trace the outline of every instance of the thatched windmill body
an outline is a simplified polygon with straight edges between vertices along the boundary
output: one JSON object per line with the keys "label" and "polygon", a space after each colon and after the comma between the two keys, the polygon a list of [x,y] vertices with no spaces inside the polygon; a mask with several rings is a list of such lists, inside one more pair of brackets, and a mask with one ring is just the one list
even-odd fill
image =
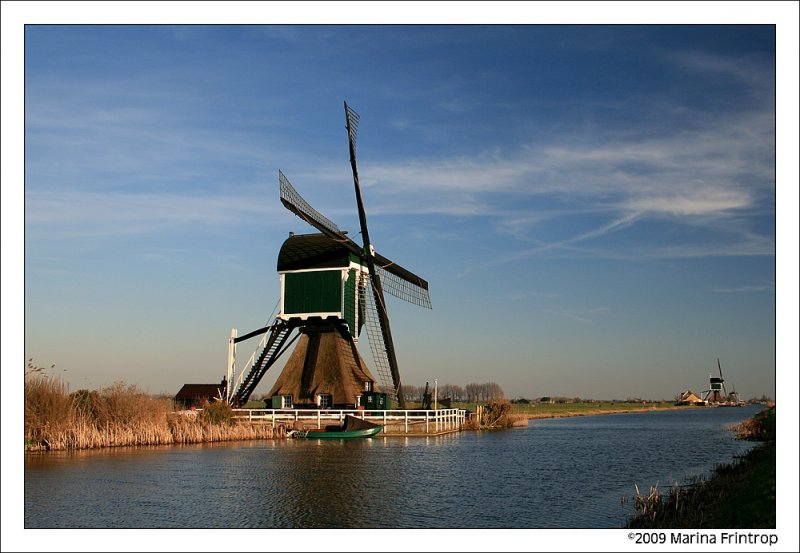
{"label": "thatched windmill body", "polygon": [[[280,310],[273,323],[239,338],[234,328],[231,335],[228,366],[229,402],[235,405],[244,404],[267,371],[295,341],[299,341],[269,393],[273,407],[305,406],[332,407],[355,407],[364,398],[377,403],[368,407],[387,408],[395,404],[405,408],[399,369],[385,301],[384,291],[417,305],[431,308],[427,284],[425,280],[375,252],[370,240],[357,170],[355,147],[358,115],[344,103],[350,159],[363,244],[357,244],[333,222],[314,209],[297,192],[283,173],[279,172],[280,198],[285,207],[317,229],[320,233],[299,235],[291,234],[281,247],[277,267],[280,280]],[[263,337],[246,370],[236,378],[235,357],[236,343],[259,335]],[[378,380],[366,365],[356,346],[363,327],[366,331]]]}

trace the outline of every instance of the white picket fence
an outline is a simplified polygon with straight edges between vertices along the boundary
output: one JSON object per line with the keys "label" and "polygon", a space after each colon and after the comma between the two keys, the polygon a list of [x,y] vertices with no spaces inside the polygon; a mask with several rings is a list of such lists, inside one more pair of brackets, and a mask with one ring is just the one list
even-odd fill
{"label": "white picket fence", "polygon": [[343,423],[346,415],[350,415],[384,426],[383,435],[423,434],[435,434],[459,431],[466,420],[466,410],[453,408],[433,410],[388,410],[326,409],[315,410],[307,409],[233,409],[235,419],[270,424],[274,428],[280,425],[291,427],[298,421],[308,426],[320,428],[330,425]]}

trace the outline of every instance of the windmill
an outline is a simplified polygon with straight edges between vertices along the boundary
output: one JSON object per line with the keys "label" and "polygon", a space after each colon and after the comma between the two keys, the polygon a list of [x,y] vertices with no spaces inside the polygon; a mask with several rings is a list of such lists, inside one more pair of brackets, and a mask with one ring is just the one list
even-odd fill
{"label": "windmill", "polygon": [[720,361],[717,358],[719,377],[716,377],[710,374],[710,384],[709,388],[706,392],[704,399],[705,403],[717,404],[727,402],[727,392],[725,388],[724,381],[722,374]]}
{"label": "windmill", "polygon": [[[315,404],[320,407],[355,405],[360,396],[374,398],[377,393],[381,403],[370,407],[385,408],[389,400],[405,408],[401,379],[384,294],[386,292],[418,306],[431,308],[427,281],[376,252],[371,241],[359,181],[356,159],[356,140],[359,117],[345,102],[344,106],[350,159],[362,240],[360,246],[334,223],[316,210],[300,196],[283,173],[279,171],[280,200],[286,208],[317,229],[320,233],[300,235],[291,234],[279,251],[277,267],[281,285],[280,310],[273,323],[240,337],[233,328],[229,342],[227,382],[232,383],[226,397],[232,405],[244,405],[267,371],[298,337],[299,342],[269,394],[276,408]],[[236,344],[259,335],[263,335],[258,347],[237,380],[235,366]],[[355,347],[364,326],[366,330],[374,364],[380,378],[378,383]]]}
{"label": "windmill", "polygon": [[732,384],[732,390],[728,395],[728,402],[733,405],[737,406],[742,404],[739,394],[735,389],[735,385]]}

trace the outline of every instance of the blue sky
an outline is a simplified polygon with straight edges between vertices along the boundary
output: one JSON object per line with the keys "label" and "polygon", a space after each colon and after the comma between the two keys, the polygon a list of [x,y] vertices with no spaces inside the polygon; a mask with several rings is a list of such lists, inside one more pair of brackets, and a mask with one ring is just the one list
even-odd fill
{"label": "blue sky", "polygon": [[[28,26],[24,35],[24,356],[64,377],[71,389],[103,387],[121,379],[153,393],[175,393],[184,382],[215,382],[224,375],[228,336],[233,326],[243,333],[267,324],[278,300],[277,253],[287,234],[314,231],[279,203],[277,170],[282,170],[307,201],[353,235],[358,228],[342,106],[346,100],[361,116],[357,157],[372,240],[378,251],[429,280],[433,311],[390,300],[389,307],[403,380],[406,384],[498,382],[508,397],[671,398],[683,389],[704,390],[719,358],[727,381],[746,397],[775,395],[776,375],[776,177],[776,39],[773,25],[434,25],[80,26]],[[272,368],[255,393],[267,392],[279,371]],[[256,344],[244,342],[237,356],[248,358]]]}

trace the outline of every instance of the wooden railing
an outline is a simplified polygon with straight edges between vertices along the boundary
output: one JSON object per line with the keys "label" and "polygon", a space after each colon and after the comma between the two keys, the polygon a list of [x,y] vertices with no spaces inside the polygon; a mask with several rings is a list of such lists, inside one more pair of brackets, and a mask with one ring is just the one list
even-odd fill
{"label": "wooden railing", "polygon": [[411,434],[415,433],[434,434],[442,432],[451,432],[460,430],[465,421],[466,411],[462,409],[414,410],[387,410],[323,409],[233,409],[233,419],[271,424],[274,429],[277,425],[292,426],[298,421],[304,424],[318,428],[344,422],[345,415],[351,415],[384,426],[384,434]]}

